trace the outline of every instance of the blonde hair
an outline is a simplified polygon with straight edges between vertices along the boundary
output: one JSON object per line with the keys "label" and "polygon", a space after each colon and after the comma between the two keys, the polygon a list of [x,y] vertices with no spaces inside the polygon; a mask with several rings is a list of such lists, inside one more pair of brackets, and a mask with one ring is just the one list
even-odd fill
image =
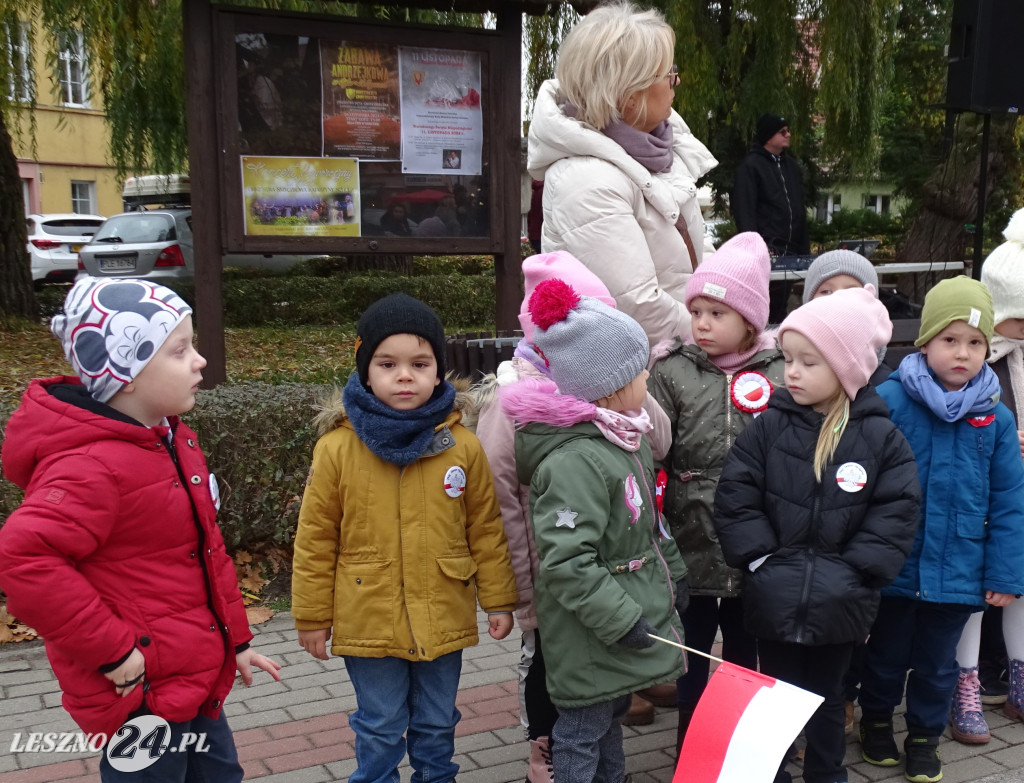
{"label": "blonde hair", "polygon": [[841,386],[829,402],[818,438],[813,458],[813,469],[816,480],[820,483],[825,468],[834,455],[847,426],[849,420],[850,400]]}
{"label": "blonde hair", "polygon": [[[602,130],[622,117],[622,111],[630,97],[644,90],[668,74],[674,58],[675,34],[660,12],[653,10],[642,10],[627,0],[618,0],[600,6],[585,16],[570,32],[560,47],[556,73],[561,91],[577,110],[578,119]],[[639,95],[639,117],[646,117],[646,96]]]}

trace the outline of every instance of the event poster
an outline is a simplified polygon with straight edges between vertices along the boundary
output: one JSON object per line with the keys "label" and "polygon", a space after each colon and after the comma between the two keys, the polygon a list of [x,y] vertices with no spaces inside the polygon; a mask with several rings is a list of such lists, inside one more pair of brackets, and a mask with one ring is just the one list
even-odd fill
{"label": "event poster", "polygon": [[401,145],[398,85],[397,47],[393,45],[320,40],[323,94],[323,154],[327,156],[348,157],[379,160],[399,159]]}
{"label": "event poster", "polygon": [[402,172],[409,173],[463,175],[478,175],[482,168],[483,125],[481,103],[481,55],[477,52],[443,49],[400,47],[399,54],[401,102]]}
{"label": "event poster", "polygon": [[358,162],[355,158],[280,157],[241,156],[242,184],[245,215],[245,234],[252,236],[317,236],[321,237],[360,236],[360,223]]}

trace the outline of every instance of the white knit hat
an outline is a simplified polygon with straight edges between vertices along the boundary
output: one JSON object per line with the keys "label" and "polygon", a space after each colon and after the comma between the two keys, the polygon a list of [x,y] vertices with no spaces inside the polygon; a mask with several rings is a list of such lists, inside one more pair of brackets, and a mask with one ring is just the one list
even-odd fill
{"label": "white knit hat", "polygon": [[997,325],[1010,318],[1024,318],[1024,209],[1019,209],[1012,217],[1003,234],[1007,241],[995,248],[983,262],[980,281],[987,286],[992,296],[994,313],[994,323]]}

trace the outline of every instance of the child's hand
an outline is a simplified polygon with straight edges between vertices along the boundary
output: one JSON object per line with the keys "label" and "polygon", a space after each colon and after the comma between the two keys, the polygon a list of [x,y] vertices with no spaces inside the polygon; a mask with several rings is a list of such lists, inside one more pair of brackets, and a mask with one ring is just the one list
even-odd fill
{"label": "child's hand", "polygon": [[314,657],[321,660],[327,660],[328,656],[326,648],[326,644],[331,634],[331,628],[326,629],[310,630],[300,630],[298,633],[298,640],[300,645],[310,654]]}
{"label": "child's hand", "polygon": [[114,683],[117,695],[124,697],[131,693],[134,689],[143,683],[145,675],[145,658],[138,648],[134,648],[128,658],[117,668],[103,675]]}
{"label": "child's hand", "polygon": [[252,684],[253,678],[251,667],[255,667],[264,671],[271,675],[276,682],[282,680],[279,672],[281,665],[271,659],[256,652],[250,647],[236,655],[236,667],[242,678],[244,684],[248,686]]}
{"label": "child's hand", "polygon": [[990,606],[1003,607],[1007,606],[1015,600],[1016,596],[1012,594],[997,593],[989,590],[986,594],[985,600]]}
{"label": "child's hand", "polygon": [[506,638],[513,629],[513,617],[511,613],[507,612],[490,614],[488,618],[489,622],[489,634],[493,639],[498,640]]}

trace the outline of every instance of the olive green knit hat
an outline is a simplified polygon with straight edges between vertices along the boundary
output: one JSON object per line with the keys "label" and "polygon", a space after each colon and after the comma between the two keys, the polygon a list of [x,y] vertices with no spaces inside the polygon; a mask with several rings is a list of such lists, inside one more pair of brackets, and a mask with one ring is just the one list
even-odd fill
{"label": "olive green knit hat", "polygon": [[927,292],[921,316],[921,327],[915,346],[921,347],[954,321],[961,320],[978,329],[983,333],[987,341],[991,340],[994,328],[994,314],[992,297],[987,287],[979,281],[963,276],[942,280]]}

